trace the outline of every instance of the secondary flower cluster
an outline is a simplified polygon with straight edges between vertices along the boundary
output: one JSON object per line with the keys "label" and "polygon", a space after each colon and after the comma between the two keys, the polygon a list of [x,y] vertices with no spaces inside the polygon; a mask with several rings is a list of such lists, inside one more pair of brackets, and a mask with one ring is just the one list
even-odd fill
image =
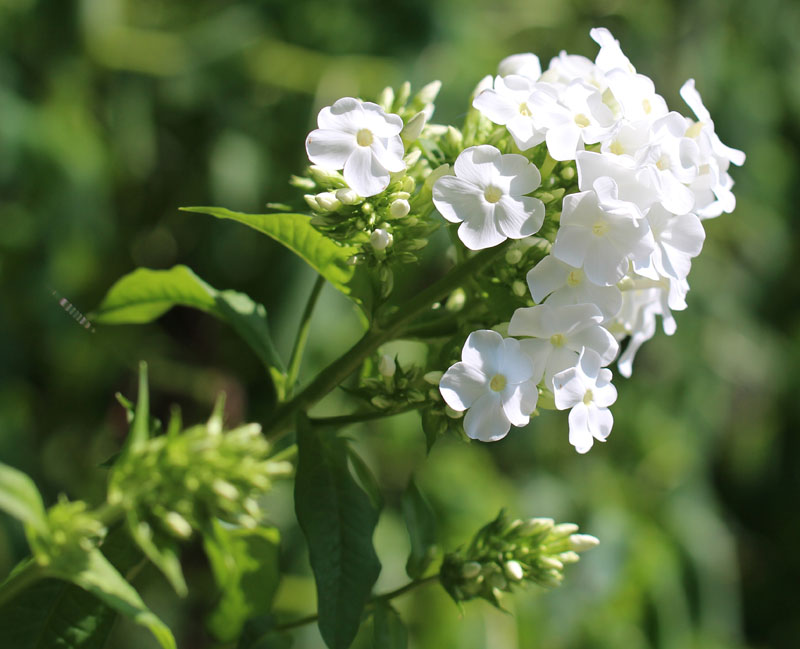
{"label": "secondary flower cluster", "polygon": [[[540,185],[540,173],[527,157],[545,145],[550,160],[575,165],[579,191],[564,196],[558,228],[549,254],[527,273],[527,281],[535,306],[516,309],[507,328],[510,339],[484,329],[469,335],[460,360],[445,373],[439,386],[446,403],[456,411],[468,411],[463,423],[468,436],[488,442],[505,437],[511,425],[524,426],[535,410],[540,392],[552,393],[555,408],[569,410],[570,441],[580,453],[608,437],[614,420],[608,408],[617,398],[607,366],[617,358],[620,374],[630,376],[636,350],[656,332],[656,316],[661,316],[664,330],[669,336],[677,328],[671,311],[685,309],[691,259],[700,253],[705,235],[701,220],[732,211],[735,206],[728,166],[745,162],[743,153],[723,145],[691,79],[680,89],[696,120],[670,111],[649,78],[637,72],[607,29],[592,29],[591,36],[601,47],[595,61],[562,52],[543,73],[536,55],[520,53],[501,62],[498,77],[483,80],[472,105],[492,123],[506,128],[520,154],[505,154],[489,144],[467,148],[454,163],[454,175],[438,179],[432,195],[436,207],[447,220],[462,223],[457,233],[466,247],[476,250],[536,234],[542,224],[541,202],[527,195]],[[630,338],[621,356],[619,342]]]}
{"label": "secondary flower cluster", "polygon": [[[649,78],[637,72],[608,29],[596,28],[590,34],[601,48],[594,61],[562,51],[543,72],[536,54],[518,54],[501,61],[496,78],[486,77],[477,86],[463,129],[429,123],[440,83],[429,84],[409,102],[409,88],[384,92],[377,104],[346,97],[319,112],[318,127],[305,140],[312,167],[300,184],[321,192],[305,196],[314,213],[312,223],[338,241],[363,246],[353,263],[368,261],[386,275],[379,297],[386,298],[391,290],[389,261],[412,261],[437,224],[434,210],[453,226],[450,234],[470,251],[484,250],[514,239],[490,290],[477,277],[472,299],[493,301],[482,312],[470,305],[469,316],[504,333],[482,328],[468,335],[460,359],[443,374],[438,388],[453,416],[466,411],[463,428],[469,437],[485,441],[501,440],[513,426],[526,426],[538,406],[569,410],[570,441],[581,454],[609,435],[614,421],[609,409],[617,395],[608,366],[615,361],[622,376],[630,377],[635,352],[655,334],[658,315],[668,336],[677,328],[672,312],[685,309],[691,260],[700,253],[705,237],[702,221],[735,209],[729,166],[743,164],[745,154],[722,144],[692,79],[679,91],[695,118],[670,111]],[[506,287],[513,300],[497,299],[497,287]],[[535,253],[526,268],[518,268],[527,250]]]}

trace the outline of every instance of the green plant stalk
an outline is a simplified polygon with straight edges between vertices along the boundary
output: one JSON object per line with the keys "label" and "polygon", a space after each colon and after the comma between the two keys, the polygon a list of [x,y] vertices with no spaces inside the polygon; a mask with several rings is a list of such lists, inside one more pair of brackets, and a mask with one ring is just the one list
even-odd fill
{"label": "green plant stalk", "polygon": [[438,281],[421,292],[399,308],[384,323],[377,318],[365,335],[349,350],[320,373],[314,380],[292,399],[279,407],[271,424],[265,428],[264,433],[268,439],[276,439],[290,430],[293,426],[296,415],[312,406],[334,389],[362,364],[361,363],[381,345],[394,339],[400,334],[406,325],[430,307],[435,302],[439,301],[490,264],[504,253],[509,241],[503,244],[480,252],[463,263],[458,265]]}
{"label": "green plant stalk", "polygon": [[325,282],[325,278],[320,275],[315,282],[302,315],[300,324],[291,354],[289,364],[287,371],[286,386],[286,396],[291,397],[298,378],[304,350],[306,345],[310,329],[310,324],[314,309],[322,288]]}
{"label": "green plant stalk", "polygon": [[[438,572],[426,577],[412,581],[392,591],[371,597],[367,603],[367,607],[381,601],[389,601],[419,587],[439,580],[440,576]],[[291,622],[276,626],[274,630],[279,632],[283,632],[297,628],[314,622],[318,620],[318,612]]]}
{"label": "green plant stalk", "polygon": [[330,426],[335,427],[353,423],[360,423],[393,416],[409,412],[420,409],[420,404],[409,404],[408,406],[390,411],[379,411],[359,412],[343,415],[325,417],[309,418],[309,421],[312,426]]}

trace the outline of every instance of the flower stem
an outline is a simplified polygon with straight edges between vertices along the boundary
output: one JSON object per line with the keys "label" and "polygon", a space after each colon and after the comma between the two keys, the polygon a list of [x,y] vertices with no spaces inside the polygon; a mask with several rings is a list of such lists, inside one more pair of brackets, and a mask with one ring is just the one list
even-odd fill
{"label": "flower stem", "polygon": [[423,313],[434,303],[440,300],[486,267],[505,252],[507,243],[482,251],[456,267],[439,280],[393,311],[390,316],[383,318],[377,317],[363,337],[349,350],[325,369],[308,385],[289,401],[278,408],[271,424],[265,428],[264,434],[269,440],[280,437],[292,428],[296,414],[312,406],[334,389],[361,365],[363,361],[381,345],[395,338],[407,324]]}
{"label": "flower stem", "polygon": [[309,420],[312,426],[329,426],[336,427],[353,423],[359,423],[393,416],[420,409],[420,404],[410,404],[407,406],[399,409],[388,411],[383,411],[379,410],[364,412],[358,412],[345,415],[311,418]]}
{"label": "flower stem", "polygon": [[[384,601],[389,601],[410,591],[419,587],[439,580],[439,572],[432,575],[412,581],[392,591],[371,597],[368,601],[367,606]],[[283,632],[297,628],[314,622],[318,620],[319,613],[315,613],[294,621],[276,626],[275,631]]]}
{"label": "flower stem", "polygon": [[298,378],[299,372],[306,343],[308,338],[313,311],[322,288],[325,282],[325,278],[319,274],[315,282],[303,312],[297,334],[291,354],[287,372],[286,387],[286,396],[291,396]]}

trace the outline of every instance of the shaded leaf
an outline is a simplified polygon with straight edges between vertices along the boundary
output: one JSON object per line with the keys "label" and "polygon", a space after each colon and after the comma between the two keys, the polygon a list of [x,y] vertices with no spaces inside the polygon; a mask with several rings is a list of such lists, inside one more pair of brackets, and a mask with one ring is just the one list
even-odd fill
{"label": "shaded leaf", "polygon": [[309,215],[293,213],[251,214],[240,213],[217,207],[184,207],[183,211],[205,214],[219,218],[235,220],[270,237],[298,255],[336,288],[362,306],[366,312],[370,311],[372,298],[372,285],[369,275],[359,267],[348,264],[347,260],[359,251],[356,247],[340,245],[313,228]]}
{"label": "shaded leaf", "polygon": [[435,558],[438,550],[436,539],[436,517],[429,503],[411,477],[402,498],[402,510],[410,538],[411,549],[406,565],[406,571],[409,577],[416,579],[423,577],[427,569]]}
{"label": "shaded leaf", "polygon": [[244,625],[244,629],[237,643],[236,649],[288,649],[292,646],[293,642],[291,635],[279,632],[273,630],[274,622],[272,616],[261,616],[250,620]]}
{"label": "shaded leaf", "polygon": [[347,649],[357,632],[364,607],[380,571],[380,564],[372,544],[372,537],[379,515],[370,498],[358,485],[349,471],[347,441],[328,432],[315,429],[302,417],[298,430],[298,462],[295,487],[295,506],[298,520],[308,543],[311,566],[316,580],[320,633],[330,649]]}
{"label": "shaded leaf", "polygon": [[39,532],[45,532],[47,528],[47,523],[44,505],[38,489],[32,480],[24,473],[10,466],[0,463],[0,509]]}
{"label": "shaded leaf", "polygon": [[139,324],[153,321],[175,306],[183,306],[195,308],[215,316],[232,326],[268,368],[286,371],[274,346],[268,326],[266,309],[243,293],[229,290],[219,291],[205,282],[186,266],[179,265],[167,270],[138,269],[118,280],[110,289],[92,317],[98,324]]}
{"label": "shaded leaf", "polygon": [[399,615],[391,605],[386,602],[378,602],[375,606],[372,618],[373,630],[373,638],[372,647],[375,649],[406,649],[408,644],[408,635],[407,630]]}
{"label": "shaded leaf", "polygon": [[276,528],[236,529],[227,528],[215,521],[212,529],[204,537],[204,546],[216,581],[222,593],[219,604],[209,619],[209,628],[220,641],[229,642],[238,638],[246,620],[251,617],[268,613],[271,608],[280,577],[278,562],[280,535]]}

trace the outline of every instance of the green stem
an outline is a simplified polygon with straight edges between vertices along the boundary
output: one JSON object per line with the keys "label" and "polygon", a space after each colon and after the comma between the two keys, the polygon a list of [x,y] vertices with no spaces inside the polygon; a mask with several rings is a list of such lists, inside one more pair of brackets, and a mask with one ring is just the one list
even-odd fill
{"label": "green stem", "polygon": [[325,282],[325,278],[319,274],[315,282],[306,304],[291,354],[287,372],[286,387],[286,397],[291,396],[298,378],[300,368],[305,347],[309,333],[311,320],[316,303],[322,288]]}
{"label": "green stem", "polygon": [[403,408],[390,411],[380,411],[358,412],[345,415],[312,418],[308,419],[313,426],[329,426],[336,427],[354,423],[358,423],[370,421],[383,418],[390,417],[420,409],[420,404],[410,404]]}
{"label": "green stem", "polygon": [[40,579],[44,578],[46,575],[44,568],[38,564],[33,559],[29,559],[27,563],[22,565],[9,576],[0,586],[0,608],[13,599],[21,592]]}
{"label": "green stem", "polygon": [[314,380],[292,399],[279,407],[275,414],[272,424],[265,429],[264,433],[268,439],[274,439],[284,434],[293,426],[295,415],[316,403],[334,389],[362,364],[361,363],[381,345],[395,338],[407,324],[424,312],[434,303],[440,300],[490,264],[504,253],[508,242],[480,252],[462,264],[458,265],[438,281],[419,293],[405,304],[396,309],[391,316],[382,322],[378,317],[366,334],[349,350],[320,373]]}
{"label": "green stem", "polygon": [[[427,577],[412,581],[401,587],[389,592],[371,597],[367,603],[367,607],[378,602],[391,600],[423,585],[439,580],[439,574],[437,573]],[[274,631],[283,632],[297,628],[317,621],[319,614],[315,613],[291,622],[276,626]]]}

